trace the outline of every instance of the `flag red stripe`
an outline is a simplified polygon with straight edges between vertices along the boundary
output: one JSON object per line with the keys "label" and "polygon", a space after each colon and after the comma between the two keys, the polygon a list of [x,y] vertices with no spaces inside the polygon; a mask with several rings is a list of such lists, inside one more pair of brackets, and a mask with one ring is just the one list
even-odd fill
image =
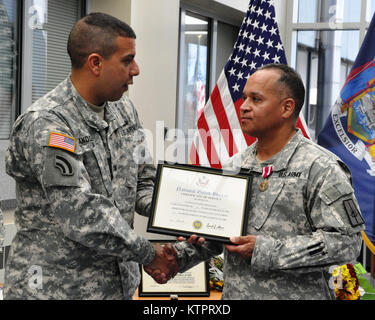
{"label": "flag red stripe", "polygon": [[240,108],[243,103],[243,99],[240,99],[236,101],[235,100],[234,104],[237,116],[239,123],[241,123],[240,116]]}
{"label": "flag red stripe", "polygon": [[297,121],[296,127],[300,129],[303,134],[306,138],[310,139],[309,135],[307,134],[306,129],[303,124],[300,118],[300,116]]}
{"label": "flag red stripe", "polygon": [[192,164],[200,166],[198,165],[200,165],[199,156],[196,149],[195,144],[193,141],[190,152],[190,160]]}
{"label": "flag red stripe", "polygon": [[221,168],[221,164],[214,145],[213,145],[211,136],[210,135],[209,128],[207,122],[205,118],[204,113],[202,113],[198,120],[198,123],[199,133],[201,136],[202,140],[207,156],[208,159],[211,164],[211,167],[217,168]]}
{"label": "flag red stripe", "polygon": [[224,141],[229,155],[231,157],[238,152],[238,151],[231,129],[225,110],[222,102],[220,92],[218,86],[216,85],[211,95],[211,101],[221,132],[225,135],[227,131],[229,134],[229,142],[227,138],[228,137],[224,137]]}
{"label": "flag red stripe", "polygon": [[[242,105],[243,101],[242,99],[238,99],[234,104],[236,111],[239,123],[241,123],[240,118],[240,106]],[[248,146],[249,146],[256,141],[256,138],[250,136],[246,134],[244,134],[245,139]]]}

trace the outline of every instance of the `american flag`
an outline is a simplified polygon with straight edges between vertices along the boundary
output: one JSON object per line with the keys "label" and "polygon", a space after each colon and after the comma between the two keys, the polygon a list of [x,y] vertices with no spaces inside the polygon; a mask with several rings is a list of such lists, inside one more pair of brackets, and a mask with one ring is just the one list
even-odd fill
{"label": "american flag", "polygon": [[[235,154],[242,151],[255,141],[253,137],[243,134],[240,124],[239,108],[243,102],[242,97],[244,87],[248,78],[261,66],[272,63],[287,64],[285,53],[281,41],[275,16],[274,0],[251,0],[238,35],[233,51],[224,68],[211,95],[197,121],[197,131],[194,136],[190,152],[189,163],[217,168]],[[297,125],[302,131],[306,137],[309,137],[307,127],[302,116],[299,117]]]}
{"label": "american flag", "polygon": [[50,135],[49,146],[54,147],[60,148],[66,150],[73,152],[75,151],[75,146],[76,140],[72,137],[67,136],[60,133],[55,132],[51,132]]}

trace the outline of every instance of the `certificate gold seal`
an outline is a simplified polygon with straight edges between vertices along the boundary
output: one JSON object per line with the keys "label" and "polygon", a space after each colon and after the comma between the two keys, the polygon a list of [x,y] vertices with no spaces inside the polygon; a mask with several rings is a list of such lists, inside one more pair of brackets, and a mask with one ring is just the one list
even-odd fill
{"label": "certificate gold seal", "polygon": [[202,225],[203,225],[201,221],[197,220],[193,222],[193,227],[197,230],[201,229]]}
{"label": "certificate gold seal", "polygon": [[259,190],[262,192],[266,191],[268,189],[269,185],[269,183],[267,179],[266,179],[262,181],[259,186]]}

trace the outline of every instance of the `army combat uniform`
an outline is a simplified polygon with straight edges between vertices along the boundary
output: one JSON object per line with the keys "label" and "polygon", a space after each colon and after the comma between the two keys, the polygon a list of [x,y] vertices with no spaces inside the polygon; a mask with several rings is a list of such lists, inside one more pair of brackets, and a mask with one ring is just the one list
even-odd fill
{"label": "army combat uniform", "polygon": [[[361,231],[365,226],[351,184],[351,176],[349,170],[336,156],[305,138],[299,131],[277,155],[263,163],[258,162],[256,158],[256,143],[245,150],[240,159],[241,167],[247,169],[253,176],[251,203],[247,230],[247,234],[257,236],[252,258],[247,260],[241,258],[236,254],[224,250],[224,280],[223,299],[334,299],[333,291],[330,286],[330,274],[333,270],[330,266],[352,262],[359,256],[361,245]],[[218,244],[207,242],[202,248],[182,242],[174,245],[178,252],[178,262],[183,272],[202,259],[207,259],[210,255],[219,253],[223,247]],[[268,181],[268,188],[261,192],[259,186],[263,181],[262,168],[270,165],[274,166]]]}
{"label": "army combat uniform", "polygon": [[4,299],[130,299],[139,283],[140,276],[138,264],[148,264],[153,260],[155,253],[152,243],[133,232],[134,210],[145,215],[149,213],[155,174],[155,169],[150,160],[144,141],[144,135],[137,113],[130,100],[125,96],[117,102],[106,102],[104,121],[92,111],[76,90],[69,77],[52,91],[33,104],[14,124],[6,159],[6,172],[16,180],[17,206],[15,217],[17,232],[12,244],[6,269]]}

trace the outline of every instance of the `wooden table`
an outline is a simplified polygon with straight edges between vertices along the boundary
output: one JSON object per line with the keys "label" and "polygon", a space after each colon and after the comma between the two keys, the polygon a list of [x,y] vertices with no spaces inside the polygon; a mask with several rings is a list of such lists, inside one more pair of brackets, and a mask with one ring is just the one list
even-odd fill
{"label": "wooden table", "polygon": [[[220,291],[215,290],[211,290],[210,292],[210,296],[208,297],[178,297],[179,300],[221,300],[222,292]],[[139,297],[138,294],[138,288],[133,296],[133,300],[170,300],[170,297]]]}

